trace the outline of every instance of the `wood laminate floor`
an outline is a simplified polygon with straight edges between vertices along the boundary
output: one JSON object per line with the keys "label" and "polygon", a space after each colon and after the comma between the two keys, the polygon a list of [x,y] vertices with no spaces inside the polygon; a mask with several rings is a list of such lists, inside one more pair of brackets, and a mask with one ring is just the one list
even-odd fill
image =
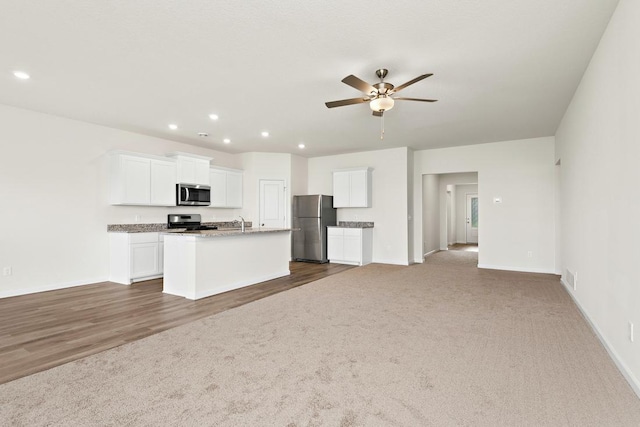
{"label": "wood laminate floor", "polygon": [[195,301],[162,293],[162,278],[126,286],[108,282],[8,298],[0,299],[0,384],[103,351],[202,318],[353,268],[349,265],[290,262],[291,275]]}

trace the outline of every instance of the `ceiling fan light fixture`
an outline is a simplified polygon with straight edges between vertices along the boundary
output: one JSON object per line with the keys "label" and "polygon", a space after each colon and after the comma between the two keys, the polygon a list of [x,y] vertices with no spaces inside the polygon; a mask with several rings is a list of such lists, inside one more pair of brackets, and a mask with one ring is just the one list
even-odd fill
{"label": "ceiling fan light fixture", "polygon": [[370,103],[370,108],[374,111],[387,111],[393,108],[394,104],[394,100],[390,97],[385,95],[383,95],[373,99]]}

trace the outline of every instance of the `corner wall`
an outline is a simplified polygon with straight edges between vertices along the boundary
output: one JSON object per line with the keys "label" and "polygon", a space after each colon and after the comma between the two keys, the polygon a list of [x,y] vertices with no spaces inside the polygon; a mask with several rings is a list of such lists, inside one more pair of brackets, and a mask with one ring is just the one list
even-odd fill
{"label": "corner wall", "polygon": [[[623,373],[640,397],[640,270],[637,265],[640,258],[640,194],[638,190],[640,179],[640,95],[640,3],[636,0],[621,0],[599,44],[557,132],[556,158],[561,160],[560,171],[561,202],[562,262],[563,279],[566,280],[566,269],[578,274],[575,291],[567,285],[568,290],[592,324]],[[635,341],[631,343],[629,321],[635,325]]]}
{"label": "corner wall", "polygon": [[213,157],[212,164],[229,167],[239,167],[236,156],[229,154],[147,136],[12,107],[0,105],[2,153],[0,157],[0,198],[2,205],[0,227],[0,267],[12,267],[12,276],[0,276],[0,297],[24,294],[107,280],[109,265],[108,239],[106,225],[112,223],[134,223],[137,215],[142,223],[165,222],[168,213],[181,212],[200,213],[206,221],[231,218],[240,210],[181,207],[168,208],[156,207],[112,206],[108,204],[108,181],[107,152],[117,149],[160,155],[173,151],[181,151]]}
{"label": "corner wall", "polygon": [[[554,180],[554,137],[537,138],[441,149],[415,151],[414,183],[422,183],[422,175],[478,171],[479,215],[482,221],[479,230],[479,266],[486,268],[549,273],[555,273]],[[422,218],[422,188],[414,187],[414,218]],[[417,219],[414,223],[415,255],[422,247],[422,221]],[[493,197],[502,197],[502,204],[493,204]],[[533,256],[528,256],[529,250]]]}
{"label": "corner wall", "polygon": [[[333,195],[332,170],[357,167],[372,167],[372,208],[339,208],[337,217],[339,221],[373,221],[375,225],[373,231],[373,262],[405,265],[409,265],[408,234],[409,227],[408,195],[409,184],[408,175],[408,159],[410,155],[408,147],[321,157],[308,159],[309,185],[309,194]],[[414,228],[421,218],[415,217]],[[419,225],[420,233],[423,226]],[[419,244],[422,245],[422,237]],[[422,254],[420,249],[417,253]]]}
{"label": "corner wall", "polygon": [[253,221],[257,226],[260,218],[260,180],[280,180],[284,181],[285,187],[285,225],[289,227],[291,223],[292,177],[292,166],[293,168],[292,154],[276,153],[250,152],[240,154],[243,170],[244,168],[243,195],[244,201],[243,210],[246,216],[245,219]]}
{"label": "corner wall", "polygon": [[423,192],[422,203],[423,249],[423,256],[441,249],[440,240],[441,208],[440,210],[440,175],[427,174],[422,176],[422,182]]}

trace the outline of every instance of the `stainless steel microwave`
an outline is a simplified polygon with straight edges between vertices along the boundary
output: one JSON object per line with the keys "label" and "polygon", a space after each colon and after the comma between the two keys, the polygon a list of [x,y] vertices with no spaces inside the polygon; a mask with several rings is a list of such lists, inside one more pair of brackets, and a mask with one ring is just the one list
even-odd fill
{"label": "stainless steel microwave", "polygon": [[181,206],[210,206],[210,186],[206,185],[180,183],[176,185],[176,205]]}

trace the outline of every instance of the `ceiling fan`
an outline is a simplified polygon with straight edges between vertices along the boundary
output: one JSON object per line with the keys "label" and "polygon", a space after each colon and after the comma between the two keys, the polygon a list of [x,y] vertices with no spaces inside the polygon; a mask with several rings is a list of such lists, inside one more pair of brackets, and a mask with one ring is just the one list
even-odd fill
{"label": "ceiling fan", "polygon": [[407,87],[415,83],[433,75],[434,74],[423,74],[397,87],[390,83],[383,81],[388,73],[388,69],[378,69],[375,74],[380,78],[380,82],[374,84],[370,84],[353,75],[345,77],[342,82],[364,93],[366,96],[336,101],[326,102],[325,105],[330,108],[363,103],[368,102],[374,116],[382,117],[385,112],[393,108],[395,100],[402,100],[428,102],[435,102],[438,100],[400,97],[393,98],[392,96]]}

